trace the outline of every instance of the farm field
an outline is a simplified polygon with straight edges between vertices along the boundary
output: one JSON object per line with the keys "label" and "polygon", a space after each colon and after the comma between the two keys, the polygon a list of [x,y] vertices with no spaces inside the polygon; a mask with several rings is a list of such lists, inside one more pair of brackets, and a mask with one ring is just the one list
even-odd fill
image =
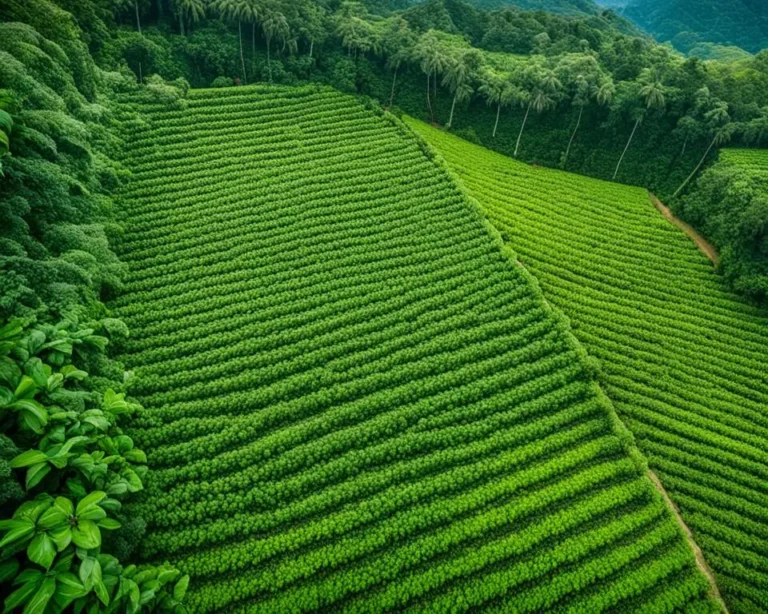
{"label": "farm field", "polygon": [[[647,191],[521,164],[414,120],[406,122],[442,155],[470,196],[477,200],[507,242],[540,283],[545,297],[569,317],[576,336],[601,363],[600,382],[652,467],[673,499],[716,575],[717,583],[731,612],[768,612],[768,315],[731,294],[704,255],[651,206]],[[740,150],[722,155],[758,165],[764,157]]]}
{"label": "farm field", "polygon": [[719,160],[728,164],[732,164],[757,175],[764,179],[768,179],[768,150],[740,149],[724,149],[720,151]]}
{"label": "farm field", "polygon": [[[352,98],[325,89],[251,87],[192,91],[185,111],[161,105],[133,105],[147,124],[130,139],[128,163],[135,176],[119,196],[128,228],[119,252],[132,269],[125,293],[110,306],[134,333],[121,359],[137,373],[133,393],[147,408],[130,433],[148,453],[151,474],[145,498],[130,507],[149,521],[141,553],[143,561],[169,561],[193,578],[185,601],[190,612],[425,612],[430,611],[717,612],[680,528],[645,474],[645,464],[596,381],[595,365],[491,226],[401,123],[370,111]],[[744,492],[742,524],[760,515],[761,491],[744,484],[745,475],[764,475],[757,425],[733,464],[708,462],[731,472],[733,488]],[[744,309],[745,343],[756,343],[763,323]],[[757,397],[725,421],[740,423],[759,418]],[[703,437],[721,437],[713,429],[697,426]],[[737,521],[730,530],[754,539]]]}

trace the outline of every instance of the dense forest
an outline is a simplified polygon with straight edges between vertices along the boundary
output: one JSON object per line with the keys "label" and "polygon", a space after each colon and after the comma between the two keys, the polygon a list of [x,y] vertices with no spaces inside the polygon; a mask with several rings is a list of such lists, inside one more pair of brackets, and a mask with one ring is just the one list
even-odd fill
{"label": "dense forest", "polygon": [[762,0],[721,0],[717,2],[702,2],[698,0],[631,0],[624,9],[624,15],[652,34],[661,42],[671,41],[677,49],[687,53],[698,44],[706,42],[739,47],[753,53],[757,53],[768,46],[768,4]]}

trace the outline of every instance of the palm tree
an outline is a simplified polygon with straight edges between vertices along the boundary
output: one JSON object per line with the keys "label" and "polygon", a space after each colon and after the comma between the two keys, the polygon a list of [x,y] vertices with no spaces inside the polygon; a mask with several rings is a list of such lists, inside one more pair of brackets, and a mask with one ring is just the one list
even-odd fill
{"label": "palm tree", "polygon": [[499,122],[501,108],[505,101],[506,82],[502,76],[490,69],[483,72],[480,78],[481,82],[479,91],[484,97],[488,106],[497,105],[497,113],[493,131],[493,138],[495,138]]}
{"label": "palm tree", "polygon": [[360,51],[366,52],[378,44],[377,35],[372,24],[368,20],[368,12],[366,7],[358,1],[344,1],[336,15],[336,34],[341,40],[343,45],[351,57],[353,50],[356,60]]}
{"label": "palm tree", "polygon": [[452,125],[456,103],[469,100],[474,90],[469,84],[482,62],[482,56],[478,50],[471,49],[466,51],[462,51],[459,56],[450,58],[443,80],[443,86],[448,86],[450,91],[454,94],[450,115],[447,126],[449,129]]}
{"label": "palm tree", "polygon": [[205,14],[205,4],[203,0],[174,0],[174,8],[179,18],[180,32],[183,37],[185,34],[185,22],[197,23]]}
{"label": "palm tree", "polygon": [[121,13],[129,8],[133,8],[135,15],[138,34],[142,34],[139,5],[139,0],[113,0],[113,10],[118,13]]}
{"label": "palm tree", "polygon": [[223,19],[230,21],[237,21],[238,25],[240,56],[244,82],[247,84],[247,74],[244,59],[242,29],[242,21],[253,22],[257,19],[257,5],[249,0],[215,0],[215,7]]}
{"label": "palm tree", "polygon": [[673,197],[677,197],[688,184],[696,175],[711,151],[713,147],[722,145],[728,142],[732,138],[734,127],[730,122],[730,116],[728,112],[728,103],[721,101],[717,101],[712,109],[705,114],[705,119],[713,134],[713,138],[709,146],[698,164],[693,171],[673,195]]}
{"label": "palm tree", "polygon": [[679,120],[677,126],[677,131],[683,135],[684,135],[684,140],[681,152],[680,153],[680,157],[684,156],[687,148],[688,142],[697,136],[700,130],[700,124],[695,118],[689,115],[686,115]]}
{"label": "palm tree", "polygon": [[273,38],[277,38],[285,42],[288,38],[290,34],[290,27],[284,14],[278,10],[271,7],[264,10],[261,21],[261,27],[266,39],[268,59],[268,67],[270,83],[274,82],[271,63],[271,43]]}
{"label": "palm tree", "polygon": [[759,147],[762,141],[768,134],[768,106],[761,108],[759,114],[745,125],[743,136],[746,143],[755,145]]}
{"label": "palm tree", "polygon": [[382,39],[382,45],[387,57],[387,67],[394,71],[389,104],[390,108],[393,104],[398,70],[403,63],[410,61],[413,55],[413,51],[416,41],[416,36],[410,28],[407,22],[403,17],[394,17],[389,20]]}
{"label": "palm tree", "polygon": [[523,105],[527,102],[527,107],[526,112],[517,141],[513,157],[517,157],[522,137],[531,108],[538,114],[555,107],[562,88],[562,84],[552,70],[534,68],[527,76],[527,80],[532,87],[520,100]]}
{"label": "palm tree", "polygon": [[610,104],[615,94],[615,86],[611,77],[606,77],[598,84],[590,84],[588,78],[583,75],[578,75],[575,80],[576,88],[576,92],[574,98],[574,105],[579,108],[579,113],[576,125],[569,141],[567,149],[563,161],[562,168],[565,169],[567,164],[571,147],[577,132],[580,127],[584,109],[589,103],[591,99],[595,100],[599,106],[604,106]]}
{"label": "palm tree", "polygon": [[638,127],[642,121],[647,111],[652,108],[663,108],[666,104],[666,89],[662,81],[660,73],[654,69],[646,69],[640,77],[640,88],[638,92],[638,96],[645,104],[645,109],[637,112],[637,118],[632,132],[617,165],[613,178],[614,181],[618,175],[621,165],[634,137]]}
{"label": "palm tree", "polygon": [[431,74],[437,80],[438,74],[443,72],[447,66],[449,60],[440,45],[437,36],[433,30],[429,30],[420,39],[416,49],[416,55],[420,62],[421,69],[427,75],[427,104],[434,124],[435,120],[434,110],[431,103],[430,96],[430,82]]}
{"label": "palm tree", "polygon": [[299,16],[298,21],[299,33],[309,41],[309,59],[313,58],[314,47],[317,42],[322,42],[326,36],[326,14],[323,8],[317,4],[314,0],[307,0],[299,5]]}

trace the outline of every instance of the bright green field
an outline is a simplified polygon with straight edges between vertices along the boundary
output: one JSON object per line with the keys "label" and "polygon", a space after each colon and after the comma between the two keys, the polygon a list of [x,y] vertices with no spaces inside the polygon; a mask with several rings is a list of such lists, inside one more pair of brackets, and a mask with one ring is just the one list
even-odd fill
{"label": "bright green field", "polygon": [[517,611],[630,612],[717,611],[678,526],[646,476],[643,463],[597,384],[590,360],[502,240],[402,125],[368,111],[350,97],[314,88],[235,88],[191,93],[188,110],[141,106],[147,126],[132,139],[129,162],[135,178],[120,196],[128,230],[121,250],[132,271],[125,295],[112,305],[134,333],[123,359],[137,374],[135,393],[148,410],[132,434],[149,454],[148,498],[131,508],[149,521],[142,554],[145,560],[169,560],[192,576],[189,611],[324,612]]}
{"label": "bright green field", "polygon": [[732,164],[757,175],[764,179],[768,180],[768,150],[764,149],[723,149],[720,153],[719,160],[728,164]]}
{"label": "bright green field", "polygon": [[570,318],[576,336],[601,363],[601,383],[655,471],[674,500],[716,574],[719,587],[732,612],[768,612],[768,314],[746,304],[728,291],[710,263],[684,235],[653,208],[646,191],[522,164],[410,119],[408,123],[443,156],[468,191],[479,203],[527,268],[539,279],[545,296]]}

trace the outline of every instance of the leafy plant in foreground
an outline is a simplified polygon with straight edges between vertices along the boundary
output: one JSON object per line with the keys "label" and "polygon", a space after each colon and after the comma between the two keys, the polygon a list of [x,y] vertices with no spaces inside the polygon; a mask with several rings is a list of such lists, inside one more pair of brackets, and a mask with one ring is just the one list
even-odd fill
{"label": "leafy plant in foreground", "polygon": [[0,425],[21,452],[10,460],[11,468],[24,472],[24,489],[29,499],[18,506],[11,518],[0,520],[0,582],[12,585],[5,600],[5,612],[23,609],[24,614],[61,612],[72,606],[76,612],[184,612],[182,602],[190,579],[171,566],[138,568],[122,566],[114,556],[102,551],[108,533],[119,528],[120,496],[142,490],[147,458],[117,426],[121,418],[136,413],[141,408],[110,388],[103,393],[88,390],[81,384],[89,375],[72,362],[87,350],[103,352],[108,340],[74,321],[66,320],[56,325],[26,329],[16,320],[0,328]]}

